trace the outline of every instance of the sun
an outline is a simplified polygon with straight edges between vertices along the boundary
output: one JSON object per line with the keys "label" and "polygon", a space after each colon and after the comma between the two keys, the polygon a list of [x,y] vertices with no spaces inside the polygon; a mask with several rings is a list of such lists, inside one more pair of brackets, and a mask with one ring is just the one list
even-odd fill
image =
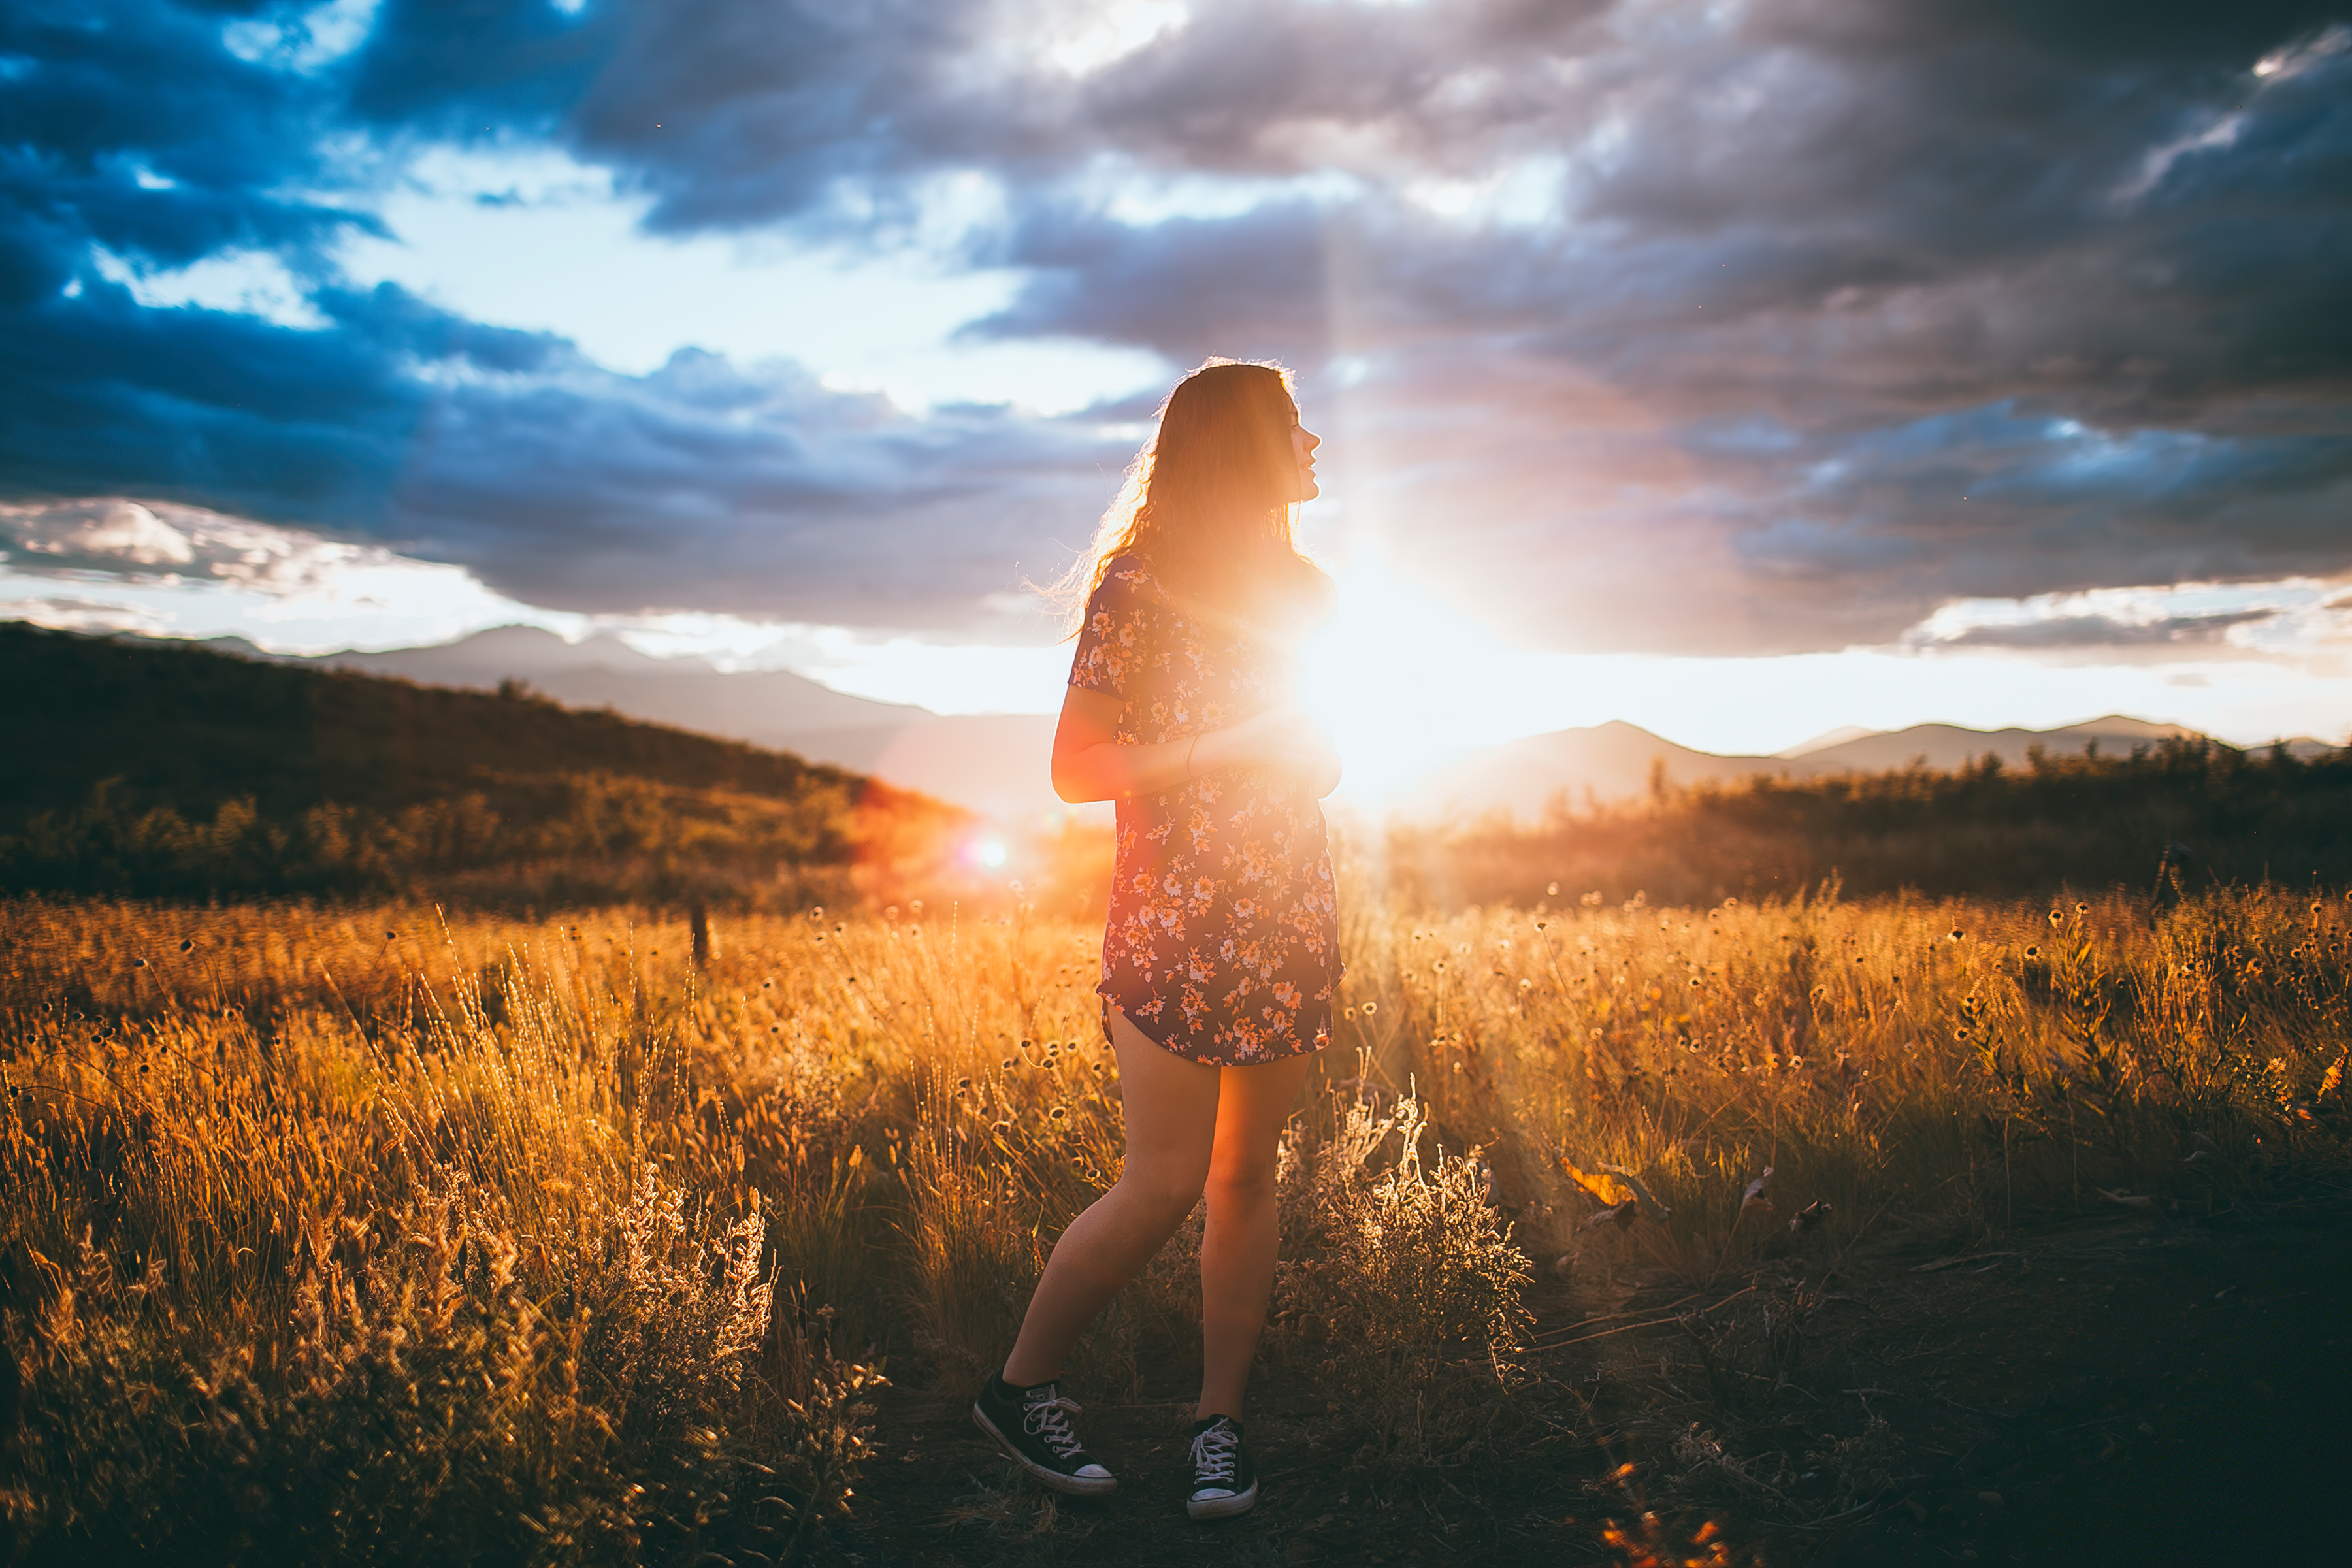
{"label": "sun", "polygon": [[1482,626],[1377,563],[1354,569],[1340,578],[1339,607],[1333,621],[1302,649],[1301,700],[1309,715],[1328,730],[1339,750],[1345,773],[1338,799],[1376,808],[1391,801],[1402,789],[1466,748],[1512,735],[1513,700],[1507,677],[1516,655]]}

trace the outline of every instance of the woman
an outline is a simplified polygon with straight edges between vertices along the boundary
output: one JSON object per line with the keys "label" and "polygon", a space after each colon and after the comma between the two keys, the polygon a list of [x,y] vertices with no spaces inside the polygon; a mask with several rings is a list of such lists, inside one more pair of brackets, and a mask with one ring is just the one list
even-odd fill
{"label": "woman", "polygon": [[1278,1136],[1316,1052],[1327,1045],[1339,966],[1334,889],[1319,801],[1338,784],[1340,766],[1328,743],[1289,706],[1292,642],[1329,607],[1333,585],[1292,544],[1291,508],[1316,496],[1315,437],[1300,427],[1286,374],[1269,365],[1212,360],[1177,385],[1101,529],[1080,585],[1089,590],[1052,757],[1055,789],[1066,801],[1118,801],[1116,861],[1099,994],[1121,1081],[1127,1149],[1120,1180],[1062,1233],[1030,1304],[1012,1354],[977,1398],[974,1418],[1027,1470],[1057,1491],[1093,1496],[1116,1490],[1116,1478],[1086,1452],[1055,1384],[1067,1351],[1118,1288],[1142,1268],[1206,1192],[1208,1209],[1202,1254],[1205,1377],[1195,1417],[1189,1514],[1203,1519],[1246,1512],[1258,1497],[1255,1470],[1243,1446],[1242,1399],[1271,1289],[1277,1241],[1275,1188]]}

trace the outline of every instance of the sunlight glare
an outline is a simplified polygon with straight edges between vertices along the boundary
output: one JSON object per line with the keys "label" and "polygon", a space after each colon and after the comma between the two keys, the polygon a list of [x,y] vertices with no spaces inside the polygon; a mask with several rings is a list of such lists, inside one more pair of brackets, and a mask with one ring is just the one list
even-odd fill
{"label": "sunlight glare", "polygon": [[1366,563],[1343,574],[1335,619],[1302,651],[1301,704],[1331,735],[1344,763],[1340,797],[1374,805],[1463,748],[1499,741],[1512,733],[1512,701],[1501,689],[1496,673],[1514,668],[1517,656],[1483,626],[1375,563]]}

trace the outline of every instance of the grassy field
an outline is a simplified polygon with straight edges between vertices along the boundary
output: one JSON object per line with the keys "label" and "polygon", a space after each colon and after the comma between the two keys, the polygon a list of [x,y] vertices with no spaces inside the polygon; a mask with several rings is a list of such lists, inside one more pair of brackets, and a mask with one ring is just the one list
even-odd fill
{"label": "grassy field", "polygon": [[[685,926],[596,912],[529,923],[400,906],[195,908],[20,901],[0,908],[0,1009],[5,1016],[0,1263],[13,1381],[5,1508],[14,1561],[753,1562],[807,1554],[856,1524],[883,1371],[900,1388],[960,1390],[1001,1354],[1052,1236],[1118,1172],[1118,1075],[1096,1024],[1097,926],[1039,913],[908,907],[718,920],[699,969]],[[1661,909],[1566,889],[1534,907],[1417,915],[1386,902],[1359,868],[1348,875],[1342,1029],[1286,1144],[1283,1265],[1265,1356],[1344,1408],[1349,1473],[1453,1465],[1507,1437],[1545,1349],[1528,1315],[1531,1291],[1609,1292],[1635,1275],[1714,1293],[1793,1253],[1840,1256],[1875,1228],[1927,1215],[1965,1245],[2084,1210],[2187,1217],[2225,1211],[2290,1173],[2342,1166],[2352,903],[2268,889],[2209,891],[2152,914],[2140,900],[1811,900]],[[1071,1378],[1103,1397],[1141,1388],[1195,1353],[1187,1231],[1084,1342]],[[1851,1476],[1843,1492],[1773,1494],[1800,1521],[1857,1507]],[[1726,1464],[1694,1436],[1687,1470]]]}

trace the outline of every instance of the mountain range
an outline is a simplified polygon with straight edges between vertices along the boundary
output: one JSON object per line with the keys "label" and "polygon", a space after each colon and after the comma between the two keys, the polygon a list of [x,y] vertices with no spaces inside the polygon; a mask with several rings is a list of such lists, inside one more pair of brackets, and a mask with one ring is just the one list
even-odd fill
{"label": "mountain range", "polygon": [[2117,715],[2045,731],[2014,728],[1989,731],[1935,722],[1895,731],[1843,731],[1778,755],[1726,755],[1691,750],[1622,721],[1540,734],[1465,753],[1419,781],[1397,804],[1409,814],[1476,816],[1499,810],[1532,821],[1558,799],[1571,809],[1637,795],[1650,789],[1654,778],[1672,787],[1763,773],[1795,779],[1846,772],[1874,772],[1915,764],[1946,771],[1992,754],[2010,766],[2024,764],[2033,745],[2053,753],[2078,752],[2094,746],[2122,752],[2168,738],[2195,736],[2197,731]]}
{"label": "mountain range", "polygon": [[[201,646],[273,661],[352,668],[442,686],[491,689],[517,679],[558,700],[786,751],[873,775],[1011,823],[1031,824],[1070,816],[1107,820],[1107,807],[1068,807],[1053,795],[1045,773],[1055,719],[1044,714],[950,715],[852,696],[787,671],[725,672],[699,658],[656,658],[607,634],[572,643],[543,628],[508,625],[438,646],[306,657],[268,653],[240,638],[214,639]],[[1933,722],[1894,731],[1838,730],[1777,755],[1727,755],[1690,750],[1622,721],[1531,736],[1451,757],[1384,805],[1412,815],[1480,816],[1499,811],[1533,820],[1557,800],[1572,808],[1643,795],[1656,776],[1672,786],[1765,773],[1795,778],[1913,765],[1948,770],[1990,754],[2021,766],[2033,745],[2063,753],[2096,747],[2121,752],[2195,731],[2113,715],[2056,729],[1982,731]],[[2305,757],[2334,749],[2301,737],[2283,743]]]}

